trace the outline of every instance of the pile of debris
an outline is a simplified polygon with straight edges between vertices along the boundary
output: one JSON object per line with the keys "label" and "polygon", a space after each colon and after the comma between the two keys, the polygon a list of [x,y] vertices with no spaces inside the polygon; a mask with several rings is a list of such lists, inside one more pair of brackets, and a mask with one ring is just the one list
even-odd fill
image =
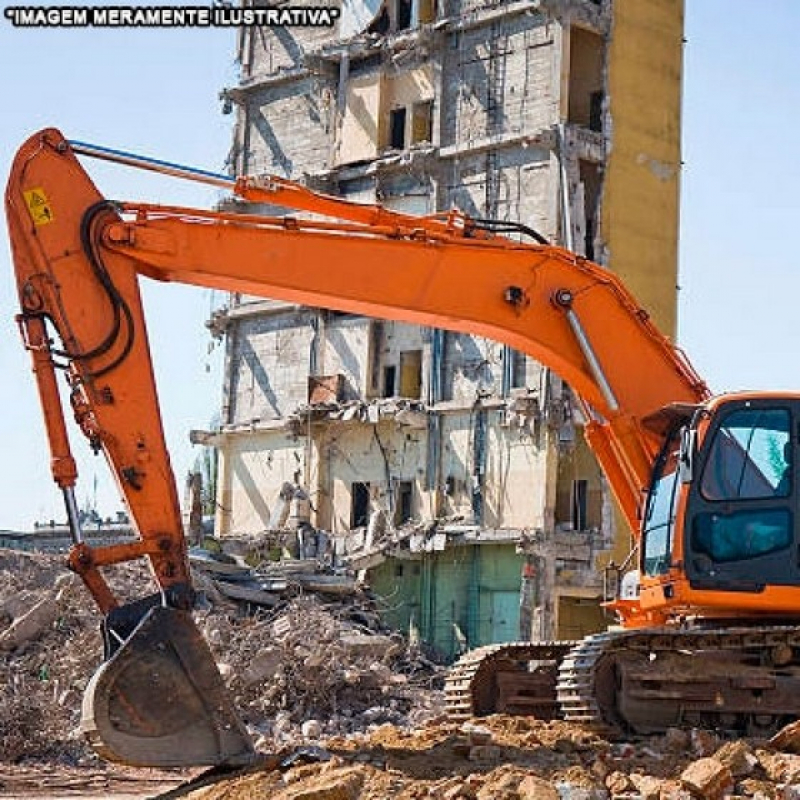
{"label": "pile of debris", "polygon": [[[162,796],[209,800],[231,800],[267,796],[280,800],[380,800],[391,797],[450,800],[607,800],[616,798],[721,800],[731,796],[775,800],[800,800],[800,722],[788,727],[772,740],[728,740],[704,730],[669,730],[666,735],[611,742],[577,725],[498,715],[461,724],[449,721],[442,715],[441,669],[397,634],[385,630],[369,597],[360,592],[338,598],[323,594],[284,597],[273,607],[234,601],[218,592],[207,574],[197,574],[197,583],[207,602],[196,616],[264,760],[260,765],[223,779],[209,777]],[[53,781],[79,782],[84,773],[100,788],[123,779],[100,765],[76,732],[82,693],[101,656],[97,612],[83,587],[55,557],[0,551],[0,797],[8,785],[16,797],[46,772]],[[124,565],[109,578],[122,599],[146,594],[148,577],[141,565]],[[167,784],[171,776],[142,777],[141,796],[151,796],[156,783]]]}
{"label": "pile of debris", "polygon": [[800,756],[791,753],[799,742],[797,729],[784,742],[726,741],[704,730],[669,730],[665,736],[641,737],[634,742],[612,743],[573,724],[498,715],[463,724],[434,721],[411,732],[386,724],[364,733],[329,739],[324,748],[312,748],[215,783],[199,781],[162,797],[202,800],[244,800],[265,796],[278,800],[383,800],[387,798],[455,800],[662,800],[721,800],[726,797],[751,797],[763,800],[796,800],[800,795]]}
{"label": "pile of debris", "polygon": [[[390,722],[407,727],[441,713],[443,701],[439,687],[443,671],[401,637],[384,629],[373,602],[363,592],[338,597],[327,594],[280,597],[274,608],[234,601],[218,592],[207,575],[199,573],[194,578],[205,602],[196,616],[246,723],[262,747],[280,746],[310,738],[362,730],[371,724]],[[60,557],[0,550],[0,762],[12,763],[28,758],[57,760],[62,763],[93,763],[95,758],[76,731],[84,688],[101,660],[100,616],[83,584],[66,570]],[[152,592],[152,582],[142,562],[116,567],[106,576],[122,601]]]}
{"label": "pile of debris", "polygon": [[413,647],[409,647],[401,635],[384,630],[374,606],[365,598],[333,603],[312,595],[295,598],[275,612],[262,612],[250,617],[225,615],[216,611],[197,619],[233,695],[234,703],[249,728],[257,734],[259,749],[270,749],[293,743],[365,729],[370,724],[390,722],[407,728],[442,713],[443,695],[440,689],[444,671]]}

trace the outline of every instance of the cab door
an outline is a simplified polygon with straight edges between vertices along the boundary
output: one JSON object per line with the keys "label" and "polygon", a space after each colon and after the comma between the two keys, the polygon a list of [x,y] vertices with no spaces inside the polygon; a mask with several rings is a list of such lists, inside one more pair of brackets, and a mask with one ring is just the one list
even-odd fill
{"label": "cab door", "polygon": [[697,458],[697,466],[690,489],[685,522],[685,569],[691,588],[760,593],[767,585],[800,586],[796,532],[797,476],[798,407],[796,402],[760,399],[730,401],[719,406]]}

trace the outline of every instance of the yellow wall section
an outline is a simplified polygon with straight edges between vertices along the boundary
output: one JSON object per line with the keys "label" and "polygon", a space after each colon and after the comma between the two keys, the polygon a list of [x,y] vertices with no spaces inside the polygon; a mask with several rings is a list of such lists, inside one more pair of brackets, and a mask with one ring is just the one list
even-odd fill
{"label": "yellow wall section", "polygon": [[609,266],[619,275],[665,334],[674,338],[676,328],[678,220],[679,203],[682,49],[684,0],[615,0],[612,39],[609,50],[608,87],[613,136],[604,192],[602,218],[603,238],[610,252]]}

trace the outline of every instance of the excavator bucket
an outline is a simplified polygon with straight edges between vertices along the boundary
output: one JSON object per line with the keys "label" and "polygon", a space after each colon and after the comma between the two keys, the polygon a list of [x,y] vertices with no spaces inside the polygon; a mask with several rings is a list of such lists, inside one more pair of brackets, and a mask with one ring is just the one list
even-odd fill
{"label": "excavator bucket", "polygon": [[167,767],[213,765],[243,765],[253,761],[254,751],[250,738],[234,709],[208,646],[188,613],[166,607],[157,607],[149,609],[131,634],[110,658],[98,669],[89,682],[83,701],[81,729],[97,752],[104,758],[131,765]]}

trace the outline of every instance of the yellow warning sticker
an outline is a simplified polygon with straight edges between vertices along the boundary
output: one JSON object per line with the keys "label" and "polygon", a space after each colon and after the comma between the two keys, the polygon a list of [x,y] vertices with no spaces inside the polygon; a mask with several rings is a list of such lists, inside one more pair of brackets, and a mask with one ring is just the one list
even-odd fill
{"label": "yellow warning sticker", "polygon": [[36,188],[23,192],[24,197],[33,221],[35,225],[40,226],[54,221],[53,213],[44,190],[40,188]]}

